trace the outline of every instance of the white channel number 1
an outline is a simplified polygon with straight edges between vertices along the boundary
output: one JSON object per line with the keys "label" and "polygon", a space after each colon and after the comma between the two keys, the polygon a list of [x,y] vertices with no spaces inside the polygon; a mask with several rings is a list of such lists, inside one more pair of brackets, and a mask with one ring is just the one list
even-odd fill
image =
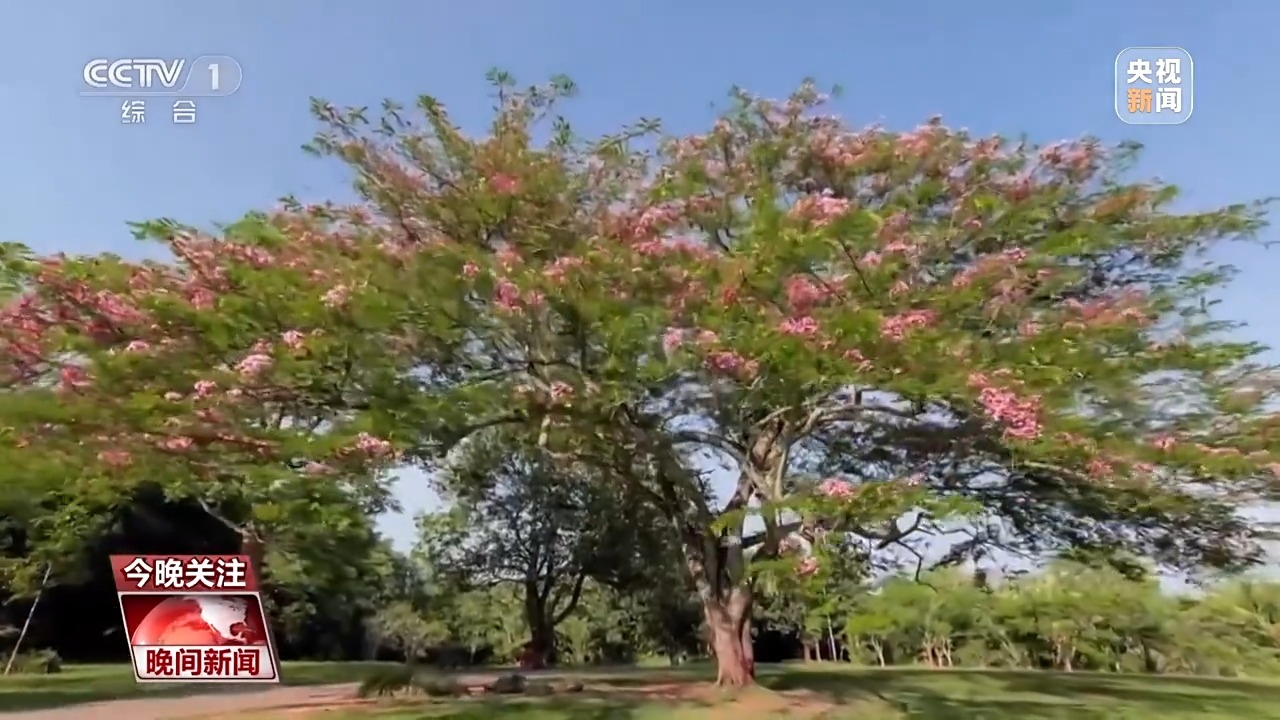
{"label": "white channel number 1", "polygon": [[220,90],[219,66],[216,62],[209,65],[209,69],[211,76],[211,91],[216,92]]}

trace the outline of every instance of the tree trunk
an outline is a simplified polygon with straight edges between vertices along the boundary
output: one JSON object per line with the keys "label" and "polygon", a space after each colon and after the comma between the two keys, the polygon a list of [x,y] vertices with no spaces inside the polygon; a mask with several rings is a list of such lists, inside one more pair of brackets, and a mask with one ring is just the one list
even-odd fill
{"label": "tree trunk", "polygon": [[732,687],[744,687],[754,683],[755,669],[753,645],[751,635],[751,591],[748,586],[734,588],[727,604],[714,599],[704,600],[704,610],[711,636],[713,652],[717,667],[717,684]]}
{"label": "tree trunk", "polygon": [[554,661],[556,639],[553,625],[549,617],[545,603],[538,593],[538,583],[526,583],[525,592],[525,620],[530,632],[530,640],[521,659],[521,665],[529,669],[542,669],[551,665]]}
{"label": "tree trunk", "polygon": [[[262,588],[265,578],[264,572],[265,564],[265,545],[261,537],[253,527],[245,526],[240,529],[240,554],[247,556],[250,565],[259,582],[259,596],[263,597],[266,593]],[[270,618],[265,616],[266,610],[264,601],[263,613],[264,629],[278,674],[280,666],[277,644],[274,637],[274,632]]]}
{"label": "tree trunk", "polygon": [[18,654],[27,634],[34,615],[50,577],[52,568],[51,563],[46,563],[46,567],[40,587],[35,595],[19,634],[13,647],[4,670],[4,675],[10,675]]}

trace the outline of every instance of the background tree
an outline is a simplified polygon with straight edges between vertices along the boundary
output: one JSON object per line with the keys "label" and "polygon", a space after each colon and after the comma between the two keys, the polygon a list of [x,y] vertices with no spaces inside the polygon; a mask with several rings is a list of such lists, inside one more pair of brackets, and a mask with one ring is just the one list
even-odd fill
{"label": "background tree", "polygon": [[566,465],[526,438],[512,433],[491,433],[474,437],[453,456],[435,485],[450,509],[421,519],[419,554],[430,557],[434,567],[465,586],[484,588],[501,583],[510,584],[522,599],[524,618],[530,632],[530,647],[543,664],[554,661],[558,626],[574,613],[589,579],[619,587],[635,588],[650,577],[649,567],[662,562],[661,552],[666,549],[655,536],[657,518],[623,486],[612,486],[592,475],[590,467]]}

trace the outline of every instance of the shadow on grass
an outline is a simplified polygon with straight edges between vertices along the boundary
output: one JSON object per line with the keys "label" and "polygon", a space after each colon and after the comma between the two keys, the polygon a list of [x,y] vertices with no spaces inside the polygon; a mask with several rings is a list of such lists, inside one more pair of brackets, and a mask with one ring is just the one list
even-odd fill
{"label": "shadow on grass", "polygon": [[762,675],[761,684],[776,691],[809,690],[827,695],[842,705],[877,699],[908,716],[948,718],[1110,719],[1162,716],[1166,718],[1280,718],[1280,686],[1223,679],[1041,672],[1029,671],[941,670],[899,668],[882,670],[830,670],[802,669]]}
{"label": "shadow on grass", "polygon": [[682,717],[684,712],[694,712],[711,706],[703,703],[660,704],[642,699],[584,694],[571,697],[533,698],[525,697],[472,699],[445,701],[408,701],[394,702],[371,711],[367,710],[338,717],[364,720],[485,720],[511,718],[526,720],[666,720]]}
{"label": "shadow on grass", "polygon": [[[213,685],[193,683],[137,684],[128,666],[71,666],[61,673],[49,675],[13,675],[0,678],[0,713],[53,708],[124,699],[165,698],[258,691],[265,689],[263,685]],[[328,663],[300,662],[283,664],[281,675],[283,684],[294,686],[358,683],[379,667],[386,667],[395,663]]]}

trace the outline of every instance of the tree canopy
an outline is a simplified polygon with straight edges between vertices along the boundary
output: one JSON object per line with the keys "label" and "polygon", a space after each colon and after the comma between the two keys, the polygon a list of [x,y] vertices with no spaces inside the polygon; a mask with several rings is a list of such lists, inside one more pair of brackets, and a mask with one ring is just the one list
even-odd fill
{"label": "tree canopy", "polygon": [[[672,138],[648,119],[604,138],[581,138],[558,108],[577,89],[564,77],[527,90],[495,72],[495,116],[486,134],[464,133],[436,98],[421,97],[413,110],[388,102],[380,115],[315,102],[322,129],[310,149],[349,164],[361,199],[353,204],[286,205],[208,234],[169,222],[141,224],[138,234],[165,242],[173,262],[133,263],[112,257],[11,257],[23,293],[9,305],[2,337],[6,401],[0,411],[7,485],[46,493],[28,528],[36,547],[64,547],[103,508],[148,483],[227,518],[224,506],[248,508],[233,525],[260,542],[286,518],[381,507],[386,501],[386,469],[397,460],[439,469],[497,432],[554,463],[563,481],[595,485],[595,497],[622,497],[662,519],[699,591],[723,681],[740,686],[752,680],[751,620],[757,582],[771,574],[821,574],[830,543],[857,545],[870,561],[920,555],[919,542],[950,543],[945,563],[999,551],[1129,553],[1179,567],[1240,567],[1257,559],[1256,532],[1237,510],[1272,493],[1278,468],[1273,385],[1257,344],[1230,339],[1234,324],[1213,315],[1212,291],[1231,277],[1208,250],[1251,235],[1263,222],[1260,204],[1185,213],[1175,208],[1176,187],[1133,177],[1134,148],[1084,139],[1039,146],[950,129],[934,118],[914,130],[856,129],[822,111],[827,99],[810,82],[779,102],[734,90],[729,107],[706,133]],[[713,494],[707,468],[720,467],[736,480],[725,498]]]}

